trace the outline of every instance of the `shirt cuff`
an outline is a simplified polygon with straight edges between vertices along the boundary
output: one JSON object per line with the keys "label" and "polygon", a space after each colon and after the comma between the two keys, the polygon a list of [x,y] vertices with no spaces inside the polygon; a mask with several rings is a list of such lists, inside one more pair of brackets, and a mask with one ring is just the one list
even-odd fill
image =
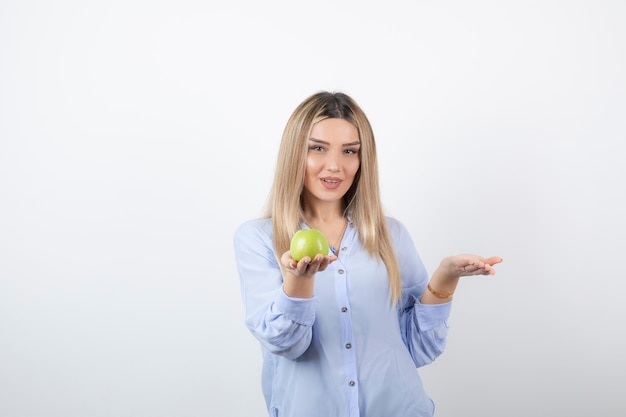
{"label": "shirt cuff", "polygon": [[284,292],[284,290],[281,290],[275,304],[276,308],[287,317],[297,323],[303,325],[312,325],[315,319],[315,313],[317,301],[315,297],[309,298],[296,298],[287,296]]}
{"label": "shirt cuff", "polygon": [[439,327],[442,323],[446,323],[450,315],[452,304],[452,300],[441,304],[422,304],[418,298],[414,298],[415,308],[417,311],[417,317],[420,329],[426,331]]}

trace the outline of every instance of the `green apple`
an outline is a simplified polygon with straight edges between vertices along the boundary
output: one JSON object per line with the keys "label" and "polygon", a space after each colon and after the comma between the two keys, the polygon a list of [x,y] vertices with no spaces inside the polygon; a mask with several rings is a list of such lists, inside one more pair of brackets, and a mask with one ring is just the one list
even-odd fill
{"label": "green apple", "polygon": [[322,254],[323,256],[327,256],[329,251],[329,246],[328,241],[324,234],[319,229],[301,229],[295,233],[291,241],[290,247],[291,255],[294,260],[299,261],[307,256],[312,260],[318,254]]}

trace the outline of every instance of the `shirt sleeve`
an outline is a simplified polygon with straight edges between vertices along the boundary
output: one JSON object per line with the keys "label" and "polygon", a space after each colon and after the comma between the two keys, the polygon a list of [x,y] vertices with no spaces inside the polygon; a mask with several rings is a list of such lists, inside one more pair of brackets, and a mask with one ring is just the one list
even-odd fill
{"label": "shirt sleeve", "polygon": [[416,366],[420,367],[431,363],[445,350],[449,325],[448,320],[450,314],[452,301],[441,304],[423,304],[419,301],[429,279],[428,274],[415,247],[414,243],[407,230],[401,223],[391,219],[390,229],[394,242],[402,279],[402,294],[398,303],[399,322],[403,340]]}
{"label": "shirt sleeve", "polygon": [[290,298],[284,293],[282,274],[275,258],[271,236],[271,221],[256,220],[247,222],[240,226],[234,234],[234,243],[235,259],[239,275],[241,291],[244,305],[245,325],[269,352],[293,359],[297,358],[307,350],[312,338],[312,326],[315,320],[316,298]]}

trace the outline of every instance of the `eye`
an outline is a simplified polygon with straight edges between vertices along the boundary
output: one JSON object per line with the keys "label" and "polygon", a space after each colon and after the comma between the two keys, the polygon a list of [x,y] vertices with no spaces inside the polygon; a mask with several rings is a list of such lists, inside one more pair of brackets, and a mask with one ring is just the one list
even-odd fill
{"label": "eye", "polygon": [[312,145],[308,148],[311,150],[320,152],[324,151],[324,148],[322,146],[318,145]]}
{"label": "eye", "polygon": [[346,149],[345,148],[344,153],[349,154],[358,154],[358,149]]}

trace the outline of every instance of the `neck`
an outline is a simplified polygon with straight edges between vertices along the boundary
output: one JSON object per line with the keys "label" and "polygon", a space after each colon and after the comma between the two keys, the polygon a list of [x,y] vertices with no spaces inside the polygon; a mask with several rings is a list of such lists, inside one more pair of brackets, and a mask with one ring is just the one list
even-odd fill
{"label": "neck", "polygon": [[314,210],[304,210],[304,216],[305,220],[310,226],[315,225],[320,226],[325,225],[332,226],[343,221],[345,217],[342,210],[336,209],[338,210],[322,210],[318,211]]}
{"label": "neck", "polygon": [[339,248],[348,223],[348,221],[343,215],[343,210],[337,210],[324,211],[320,210],[305,210],[305,221],[309,227],[320,230],[327,238],[331,251],[337,256],[339,256]]}
{"label": "neck", "polygon": [[342,201],[322,202],[324,201],[310,201],[309,199],[305,199],[305,203],[303,209],[303,214],[306,222],[311,226],[311,223],[320,224],[332,224],[344,218],[344,211],[345,209]]}

